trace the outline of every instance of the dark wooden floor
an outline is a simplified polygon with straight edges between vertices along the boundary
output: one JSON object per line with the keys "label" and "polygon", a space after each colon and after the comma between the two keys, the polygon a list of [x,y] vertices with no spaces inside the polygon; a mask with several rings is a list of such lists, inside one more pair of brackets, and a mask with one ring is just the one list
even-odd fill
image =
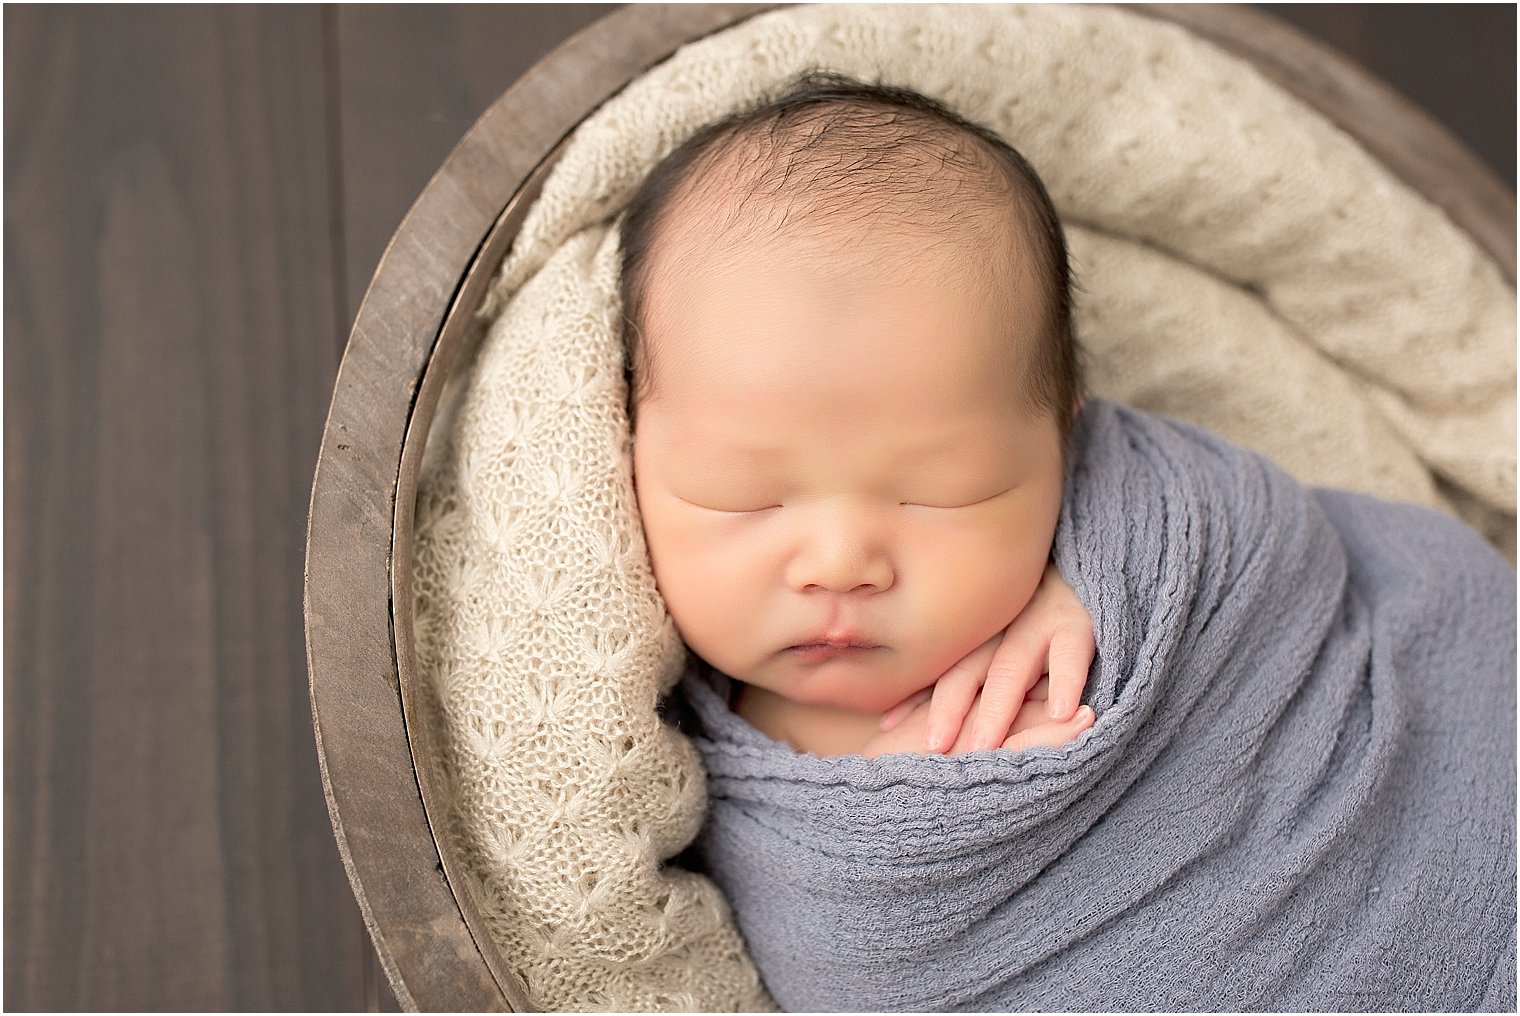
{"label": "dark wooden floor", "polygon": [[[300,603],[305,515],[320,431],[347,328],[387,239],[433,171],[484,107],[540,55],[605,9],[596,5],[477,7],[8,7],[4,8],[5,180],[4,1008],[11,1009],[360,1009],[395,1005],[375,984],[367,941],[329,832],[308,712]],[[1515,161],[1515,8],[1272,6],[1370,66],[1444,121],[1513,185]]]}

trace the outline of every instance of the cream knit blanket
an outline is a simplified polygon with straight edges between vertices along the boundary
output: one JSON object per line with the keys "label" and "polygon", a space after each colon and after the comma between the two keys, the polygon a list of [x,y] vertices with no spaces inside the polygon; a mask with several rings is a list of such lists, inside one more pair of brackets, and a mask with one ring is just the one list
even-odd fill
{"label": "cream knit blanket", "polygon": [[491,328],[437,423],[419,490],[414,577],[417,654],[445,813],[435,817],[462,852],[470,890],[503,954],[541,1007],[563,1010],[761,1009],[770,1006],[718,891],[703,877],[664,866],[700,829],[705,780],[691,745],[660,723],[655,706],[679,675],[684,651],[655,591],[632,494],[617,318],[615,216],[657,160],[696,127],[814,66],[918,88],[1003,134],[1039,169],[1068,226],[1078,284],[1077,322],[1096,394],[1196,422],[1276,460],[1298,478],[1460,511],[1514,559],[1515,294],[1470,239],[1346,137],[1243,64],[1179,28],[1116,8],[1081,6],[820,6],[781,9],[689,46],[630,85],[580,126],[527,220],[482,312]]}

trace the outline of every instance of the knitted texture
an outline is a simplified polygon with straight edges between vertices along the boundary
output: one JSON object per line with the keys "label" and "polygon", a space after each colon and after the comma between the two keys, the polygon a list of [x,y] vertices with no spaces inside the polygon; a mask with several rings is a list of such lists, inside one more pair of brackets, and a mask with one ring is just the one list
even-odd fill
{"label": "knitted texture", "polygon": [[470,889],[503,955],[545,1009],[757,1009],[769,1005],[720,895],[707,880],[663,864],[693,838],[702,820],[706,784],[692,746],[661,723],[655,706],[679,676],[684,651],[656,593],[633,498],[617,318],[615,218],[650,167],[694,129],[813,66],[920,89],[1007,136],[1039,169],[1068,227],[1079,289],[1076,320],[1096,394],[1194,421],[1274,459],[1298,478],[1460,511],[1514,556],[1515,295],[1469,238],[1338,131],[1241,63],[1177,27],[1107,7],[822,6],[780,9],[686,47],[597,110],[574,134],[523,226],[480,314],[488,327],[474,360],[447,393],[420,478],[413,580],[417,663],[443,802],[435,819],[461,854]]}

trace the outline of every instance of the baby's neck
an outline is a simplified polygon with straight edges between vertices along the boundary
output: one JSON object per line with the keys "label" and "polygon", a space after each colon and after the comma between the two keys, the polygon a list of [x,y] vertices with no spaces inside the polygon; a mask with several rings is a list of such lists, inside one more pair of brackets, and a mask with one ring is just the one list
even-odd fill
{"label": "baby's neck", "polygon": [[882,715],[829,706],[800,703],[787,699],[768,690],[749,685],[743,685],[733,711],[774,740],[785,742],[798,751],[823,756],[858,754],[877,731]]}

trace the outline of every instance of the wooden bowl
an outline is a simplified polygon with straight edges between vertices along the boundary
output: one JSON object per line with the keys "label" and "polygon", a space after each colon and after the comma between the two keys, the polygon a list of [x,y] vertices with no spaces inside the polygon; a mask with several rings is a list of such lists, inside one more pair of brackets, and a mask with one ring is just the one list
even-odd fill
{"label": "wooden bowl", "polygon": [[[418,710],[412,634],[410,575],[416,482],[422,451],[445,378],[480,332],[473,315],[565,138],[599,104],[684,44],[777,5],[632,5],[615,11],[562,44],[501,96],[469,131],[422,192],[390,242],[360,307],[338,375],[313,485],[305,571],[305,612],[312,709],[324,788],[338,848],[382,967],[400,1003],[409,1010],[535,1011],[521,982],[507,967],[463,885],[455,850],[428,822],[438,791]],[[1440,125],[1355,65],[1276,20],[1245,7],[1218,5],[1134,5],[1136,13],[1174,22],[1242,58],[1345,130],[1412,188],[1445,211],[1515,282],[1515,204],[1514,194]]]}

